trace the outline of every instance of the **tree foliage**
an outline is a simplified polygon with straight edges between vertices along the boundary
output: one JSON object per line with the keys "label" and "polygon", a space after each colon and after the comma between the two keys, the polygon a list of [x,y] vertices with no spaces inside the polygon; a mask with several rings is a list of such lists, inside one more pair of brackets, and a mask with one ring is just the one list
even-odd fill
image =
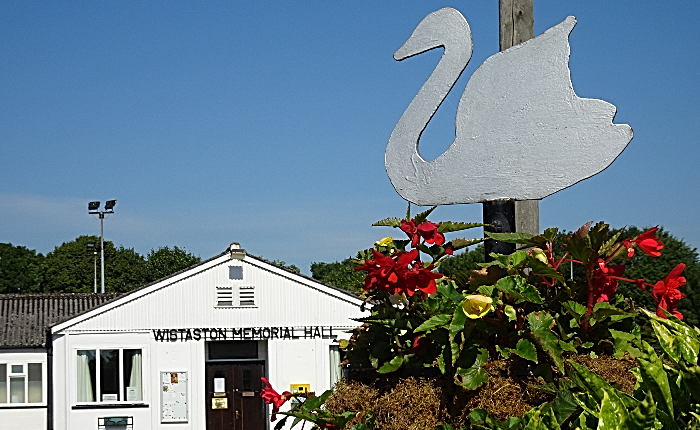
{"label": "tree foliage", "polygon": [[175,246],[171,247],[161,247],[156,250],[153,249],[147,254],[144,269],[144,277],[146,284],[165,277],[201,262],[201,257],[188,253],[185,249]]}
{"label": "tree foliage", "polygon": [[346,290],[361,290],[366,273],[354,271],[356,264],[349,258],[344,260],[329,263],[321,262],[313,262],[310,267],[313,278],[333,286]]}
{"label": "tree foliage", "polygon": [[10,243],[0,243],[0,294],[7,293],[34,292],[40,283],[43,256],[23,246],[14,246]]}
{"label": "tree foliage", "polygon": [[[97,291],[101,289],[101,273],[100,252],[96,257],[86,249],[89,242],[99,244],[99,236],[80,236],[73,240],[62,244],[44,256],[21,246],[14,246],[8,243],[0,243],[0,293],[32,293],[36,292],[55,293],[84,293],[93,292],[95,280],[95,268],[97,272]],[[165,246],[152,251],[145,257],[136,252],[133,248],[117,247],[110,241],[104,241],[105,270],[105,292],[126,292],[201,262],[199,257],[195,256],[176,246],[172,248]]]}

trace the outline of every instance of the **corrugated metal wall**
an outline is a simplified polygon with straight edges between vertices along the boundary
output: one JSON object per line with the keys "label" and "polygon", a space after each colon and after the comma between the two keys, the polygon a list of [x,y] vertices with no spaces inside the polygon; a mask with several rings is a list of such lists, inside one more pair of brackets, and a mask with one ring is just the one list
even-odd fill
{"label": "corrugated metal wall", "polygon": [[[65,329],[69,332],[82,331],[143,330],[175,328],[228,328],[232,327],[319,326],[353,327],[358,324],[349,319],[361,316],[357,300],[323,286],[276,269],[256,259],[232,260],[226,256],[214,262],[213,267],[206,268],[183,279],[169,279],[143,291],[152,291],[144,296],[133,294],[131,300],[116,308],[104,312]],[[216,308],[216,286],[232,286],[235,295],[240,286],[255,286],[256,306],[252,308]],[[230,267],[242,267],[242,279]]]}

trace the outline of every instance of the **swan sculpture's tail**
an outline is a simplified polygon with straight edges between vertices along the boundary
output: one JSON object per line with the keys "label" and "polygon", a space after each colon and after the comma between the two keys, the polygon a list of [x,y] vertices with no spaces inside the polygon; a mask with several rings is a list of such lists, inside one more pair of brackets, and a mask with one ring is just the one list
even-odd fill
{"label": "swan sculpture's tail", "polygon": [[386,150],[385,165],[392,184],[403,198],[419,205],[470,203],[502,199],[540,199],[602,171],[619,155],[633,137],[630,126],[613,124],[616,107],[604,101],[580,98],[574,93],[568,67],[569,51],[568,36],[577,22],[572,16],[536,38],[494,55],[485,61],[471,77],[459,103],[456,121],[456,139],[446,152],[433,161],[427,162],[418,154],[418,142],[422,132],[468,63],[472,50],[470,27],[458,11],[449,8],[437,11],[427,16],[395,55],[397,61],[440,46],[446,47],[443,56],[433,72],[406,110],[393,131]]}

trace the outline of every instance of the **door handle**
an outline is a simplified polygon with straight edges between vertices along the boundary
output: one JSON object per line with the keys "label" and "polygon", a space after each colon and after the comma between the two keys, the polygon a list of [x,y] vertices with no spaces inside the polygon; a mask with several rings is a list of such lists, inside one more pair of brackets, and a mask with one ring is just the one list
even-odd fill
{"label": "door handle", "polygon": [[239,410],[235,410],[235,418],[236,420],[240,420],[240,412]]}

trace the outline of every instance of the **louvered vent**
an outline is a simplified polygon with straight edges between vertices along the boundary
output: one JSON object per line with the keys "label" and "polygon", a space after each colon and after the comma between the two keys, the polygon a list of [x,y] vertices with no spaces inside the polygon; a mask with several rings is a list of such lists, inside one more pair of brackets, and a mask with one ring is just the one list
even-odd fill
{"label": "louvered vent", "polygon": [[255,299],[255,286],[241,286],[239,292],[239,306],[244,307],[252,307],[256,306]]}
{"label": "louvered vent", "polygon": [[216,295],[217,297],[216,306],[221,307],[233,307],[233,291],[232,287],[216,287]]}

